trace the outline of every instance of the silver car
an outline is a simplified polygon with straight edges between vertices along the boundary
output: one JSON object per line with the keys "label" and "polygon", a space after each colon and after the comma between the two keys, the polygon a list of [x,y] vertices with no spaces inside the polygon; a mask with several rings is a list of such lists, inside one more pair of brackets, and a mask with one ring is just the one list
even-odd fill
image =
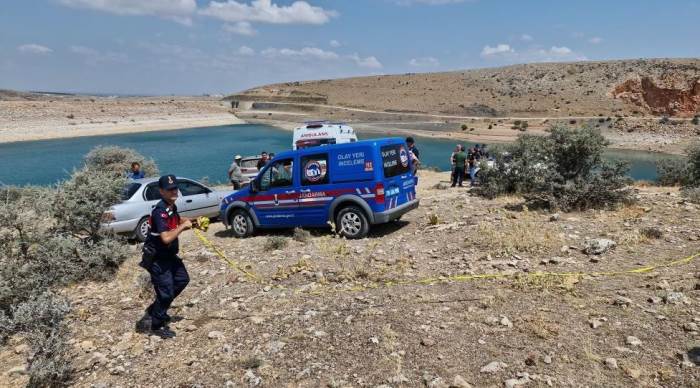
{"label": "silver car", "polygon": [[[130,180],[125,187],[122,202],[113,206],[104,214],[102,228],[121,234],[129,234],[141,241],[145,241],[150,229],[148,219],[154,207],[161,199],[158,183],[158,178],[144,178],[146,179]],[[232,191],[215,191],[196,181],[184,178],[178,178],[179,195],[176,205],[181,216],[193,218],[203,216],[213,218],[219,216],[219,206],[222,199]]]}

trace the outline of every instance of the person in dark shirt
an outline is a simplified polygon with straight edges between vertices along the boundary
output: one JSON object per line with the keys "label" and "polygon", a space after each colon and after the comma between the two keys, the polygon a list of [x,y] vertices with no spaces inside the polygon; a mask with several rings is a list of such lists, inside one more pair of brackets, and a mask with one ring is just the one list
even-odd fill
{"label": "person in dark shirt", "polygon": [[261,154],[261,159],[259,159],[257,163],[257,167],[258,171],[261,171],[267,163],[269,159],[268,157],[268,153],[265,151],[264,150]]}
{"label": "person in dark shirt", "polygon": [[409,150],[410,151],[414,154],[416,158],[420,159],[420,153],[419,149],[415,146],[415,142],[414,138],[409,136],[405,140]]}
{"label": "person in dark shirt", "polygon": [[471,148],[467,159],[468,171],[470,179],[470,185],[474,187],[475,181],[475,174],[479,156],[478,155],[478,150]]}
{"label": "person in dark shirt", "polygon": [[172,302],[185,288],[189,282],[189,276],[182,260],[178,255],[179,249],[179,234],[193,227],[193,223],[190,219],[179,216],[175,202],[178,197],[178,189],[176,176],[166,175],[159,179],[160,194],[163,199],[154,207],[149,220],[151,229],[144,246],[144,253],[141,265],[149,272],[155,292],[155,300],[146,310],[147,315],[150,316],[150,331],[163,337],[171,337],[175,335],[166,325],[171,319],[167,312]]}
{"label": "person in dark shirt", "polygon": [[135,180],[136,179],[140,179],[145,178],[145,174],[142,170],[141,172],[141,167],[139,163],[134,161],[131,165],[131,169],[127,176],[127,178]]}
{"label": "person in dark shirt", "polygon": [[463,187],[463,182],[466,162],[467,156],[464,150],[464,146],[458,145],[457,150],[454,154],[453,158],[455,163],[454,166],[452,182],[452,188],[459,184],[459,187]]}

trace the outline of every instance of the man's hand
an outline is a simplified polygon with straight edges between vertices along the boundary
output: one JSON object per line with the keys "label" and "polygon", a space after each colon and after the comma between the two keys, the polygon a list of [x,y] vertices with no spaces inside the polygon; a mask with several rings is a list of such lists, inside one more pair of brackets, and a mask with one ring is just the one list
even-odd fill
{"label": "man's hand", "polygon": [[190,219],[186,218],[185,218],[181,220],[180,226],[185,230],[190,229],[193,227],[193,223]]}

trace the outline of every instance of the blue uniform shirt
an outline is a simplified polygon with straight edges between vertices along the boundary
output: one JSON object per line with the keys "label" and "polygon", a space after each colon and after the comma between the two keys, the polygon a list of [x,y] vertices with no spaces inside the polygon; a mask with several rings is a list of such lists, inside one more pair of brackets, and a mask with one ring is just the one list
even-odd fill
{"label": "blue uniform shirt", "polygon": [[179,248],[179,242],[177,238],[169,244],[164,244],[160,236],[162,232],[173,230],[177,228],[180,222],[180,217],[174,204],[169,206],[165,201],[161,200],[153,210],[149,221],[151,229],[148,238],[153,244],[156,250],[155,258],[167,258],[177,255]]}
{"label": "blue uniform shirt", "polygon": [[126,176],[130,179],[140,179],[145,178],[145,174],[143,171],[139,170],[138,172],[134,172],[132,171]]}

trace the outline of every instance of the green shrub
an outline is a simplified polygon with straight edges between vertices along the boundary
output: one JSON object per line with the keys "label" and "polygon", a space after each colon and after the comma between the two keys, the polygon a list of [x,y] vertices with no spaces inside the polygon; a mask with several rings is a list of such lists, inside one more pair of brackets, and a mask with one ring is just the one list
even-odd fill
{"label": "green shrub", "polygon": [[691,183],[691,179],[688,160],[679,158],[677,159],[664,159],[657,161],[656,165],[657,177],[657,184],[663,186],[685,186]]}
{"label": "green shrub", "polygon": [[125,176],[130,169],[133,162],[137,162],[141,165],[141,169],[147,177],[153,177],[158,175],[159,171],[155,162],[151,159],[147,158],[133,150],[114,146],[99,146],[90,151],[85,157],[85,165],[90,169],[105,172],[111,172],[116,176]]}
{"label": "green shrub", "polygon": [[294,229],[294,234],[293,238],[295,241],[305,243],[309,241],[311,237],[311,233],[308,231],[298,227]]}
{"label": "green shrub", "polygon": [[474,190],[476,194],[491,198],[505,194],[522,194],[529,207],[564,211],[611,207],[631,199],[631,190],[628,186],[631,180],[627,177],[628,167],[627,163],[607,164],[602,162],[602,153],[608,143],[598,130],[591,128],[573,129],[565,127],[552,127],[546,137],[527,135],[520,135],[514,144],[492,148],[491,153],[496,158],[492,169],[482,163],[480,174],[481,185]]}
{"label": "green shrub", "polygon": [[264,248],[266,251],[270,251],[282,249],[287,246],[288,242],[287,238],[280,236],[270,236],[266,239],[265,243]]}
{"label": "green shrub", "polygon": [[[32,351],[29,361],[30,387],[65,386],[71,375],[70,359],[62,320],[69,310],[69,304],[62,298],[55,295],[54,290],[85,280],[105,280],[111,278],[128,255],[128,249],[122,240],[99,229],[102,214],[111,205],[119,202],[125,181],[121,168],[116,168],[117,163],[106,163],[104,158],[93,156],[101,154],[93,150],[82,169],[75,171],[67,181],[51,187],[6,187],[0,190],[0,345],[17,333],[28,341]],[[114,155],[131,153],[113,147],[110,153]]]}

